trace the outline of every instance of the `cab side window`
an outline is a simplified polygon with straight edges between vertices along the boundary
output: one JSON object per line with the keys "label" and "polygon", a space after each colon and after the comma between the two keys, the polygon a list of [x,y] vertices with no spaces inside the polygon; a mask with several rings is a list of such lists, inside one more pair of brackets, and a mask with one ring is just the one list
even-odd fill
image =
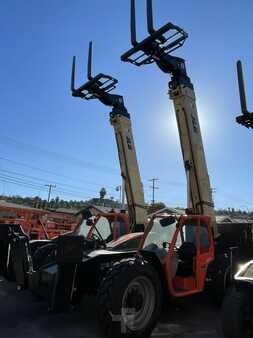
{"label": "cab side window", "polygon": [[117,228],[116,229],[117,238],[118,237],[120,237],[128,233],[126,225],[124,221],[125,220],[119,219],[118,219],[112,223],[113,229]]}
{"label": "cab side window", "polygon": [[[207,227],[204,225],[200,225],[199,229],[200,243],[200,248],[201,250],[205,250],[208,249],[209,245],[209,239]],[[190,242],[196,245],[196,237],[197,225],[189,225],[185,227],[185,240],[186,242]]]}
{"label": "cab side window", "polygon": [[209,242],[208,230],[207,230],[206,226],[200,226],[200,249],[204,250],[208,249],[210,243]]}
{"label": "cab side window", "polygon": [[[112,235],[111,231],[111,227],[109,222],[107,218],[103,217],[100,217],[96,224],[96,227],[99,233],[102,237],[105,240],[110,239],[108,238]],[[97,232],[95,229],[95,233]]]}

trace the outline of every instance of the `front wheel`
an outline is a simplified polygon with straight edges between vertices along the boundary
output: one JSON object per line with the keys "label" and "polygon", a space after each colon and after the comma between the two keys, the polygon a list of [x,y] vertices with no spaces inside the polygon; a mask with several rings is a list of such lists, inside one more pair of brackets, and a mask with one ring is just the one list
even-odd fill
{"label": "front wheel", "polygon": [[161,309],[161,283],[158,274],[152,265],[137,258],[133,259],[125,260],[115,264],[102,281],[98,291],[99,319],[102,328],[107,338],[145,338],[149,337],[157,322]]}
{"label": "front wheel", "polygon": [[222,325],[223,333],[225,338],[253,338],[253,304],[252,296],[245,291],[237,291],[233,288],[227,294],[224,300],[222,307]]}

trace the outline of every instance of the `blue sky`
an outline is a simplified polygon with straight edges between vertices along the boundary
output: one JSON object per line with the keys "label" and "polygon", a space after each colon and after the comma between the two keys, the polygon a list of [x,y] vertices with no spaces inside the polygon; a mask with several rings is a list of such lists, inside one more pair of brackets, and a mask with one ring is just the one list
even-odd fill
{"label": "blue sky", "polygon": [[[109,109],[96,101],[88,102],[72,97],[69,89],[72,54],[77,56],[78,77],[79,84],[85,80],[86,53],[89,40],[94,42],[94,72],[105,72],[119,79],[119,86],[115,92],[123,95],[132,119],[134,135],[140,168],[147,202],[151,200],[148,178],[159,177],[156,199],[171,205],[185,205],[186,197],[185,176],[173,108],[167,94],[168,77],[154,65],[139,68],[120,62],[120,55],[129,48],[129,0],[78,0],[74,1],[52,0],[9,1],[0,2],[0,37],[1,41],[0,68],[1,83],[0,144],[0,193],[17,194],[46,197],[45,183],[56,183],[57,187],[53,192],[53,198],[57,195],[63,198],[76,199],[97,196],[102,185],[108,189],[108,196],[118,197],[115,187],[121,182],[114,134],[109,122]],[[174,1],[154,0],[154,17],[156,27],[170,21],[184,28],[190,34],[187,42],[176,54],[186,59],[188,72],[195,87],[206,154],[212,186],[216,191],[214,196],[216,207],[232,207],[253,210],[253,196],[252,181],[253,163],[251,159],[253,139],[252,131],[238,125],[233,121],[240,111],[234,61],[242,58],[247,86],[249,108],[253,108],[253,82],[252,1],[215,0],[211,1],[190,0]],[[137,0],[138,37],[142,38],[146,35],[145,10],[145,0]]]}

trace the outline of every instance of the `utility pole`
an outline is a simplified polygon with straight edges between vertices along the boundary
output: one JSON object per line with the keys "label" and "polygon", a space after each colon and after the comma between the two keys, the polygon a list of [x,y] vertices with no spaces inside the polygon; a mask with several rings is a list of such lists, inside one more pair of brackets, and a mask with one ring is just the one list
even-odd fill
{"label": "utility pole", "polygon": [[122,199],[121,194],[122,190],[122,186],[120,185],[116,187],[116,191],[119,192],[119,201],[121,202]]}
{"label": "utility pole", "polygon": [[48,193],[48,197],[47,201],[49,204],[51,195],[52,188],[56,188],[56,185],[50,184],[46,184],[45,186],[49,188]]}
{"label": "utility pole", "polygon": [[122,197],[121,203],[121,207],[123,211],[125,208],[125,181],[126,180],[122,179],[121,194],[121,199]]}
{"label": "utility pole", "polygon": [[152,190],[152,204],[155,204],[155,189],[160,189],[154,184],[160,179],[156,178],[149,179],[149,181],[153,183],[152,184],[150,187]]}
{"label": "utility pole", "polygon": [[121,208],[124,209],[125,207],[125,183],[123,178],[122,181],[122,185],[116,187],[116,191],[118,191],[120,193],[119,200],[121,204]]}

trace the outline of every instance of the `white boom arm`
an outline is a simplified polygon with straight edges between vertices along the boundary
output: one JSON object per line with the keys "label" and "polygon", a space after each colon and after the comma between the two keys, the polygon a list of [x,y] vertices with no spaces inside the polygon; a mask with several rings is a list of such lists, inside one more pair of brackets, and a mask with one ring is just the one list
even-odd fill
{"label": "white boom arm", "polygon": [[215,236],[217,233],[217,228],[214,215],[214,207],[212,198],[212,194],[205,157],[198,116],[195,99],[194,89],[189,77],[187,75],[184,59],[171,55],[176,50],[182,46],[189,35],[180,27],[169,22],[158,29],[154,29],[153,22],[152,0],[147,0],[147,27],[149,35],[141,41],[137,41],[136,34],[135,11],[135,1],[131,0],[131,38],[132,48],[130,49],[121,56],[121,60],[139,66],[147,65],[155,62],[159,68],[165,73],[170,75],[169,90],[170,97],[173,101],[175,109],[182,151],[187,178],[188,192],[188,207],[196,214],[212,216],[213,221],[213,225]]}
{"label": "white boom arm", "polygon": [[111,113],[110,117],[110,121],[114,129],[117,146],[122,178],[124,179],[127,202],[130,222],[138,231],[138,226],[143,226],[147,218],[147,214],[145,206],[144,197],[143,187],[141,181],[137,158],[134,142],[131,123],[130,116],[118,114]]}
{"label": "white boom arm", "polygon": [[214,231],[216,234],[216,226],[215,221],[214,206],[212,197],[212,193],[205,156],[199,121],[196,104],[194,89],[179,83],[177,86],[169,91],[170,97],[173,101],[175,110],[180,140],[183,158],[187,177],[188,195],[188,208],[193,209],[193,213],[207,215],[212,216],[213,220]]}
{"label": "white boom arm", "polygon": [[110,114],[110,122],[114,128],[122,177],[124,179],[127,201],[129,217],[129,222],[132,228],[132,231],[143,231],[147,216],[144,199],[144,195],[133,138],[131,122],[129,113],[124,105],[124,101],[122,96],[109,93],[115,88],[118,81],[114,78],[106,74],[100,73],[95,76],[92,76],[91,68],[92,60],[92,42],[90,42],[89,47],[87,69],[87,75],[88,81],[77,88],[75,88],[75,57],[73,57],[71,81],[71,86],[72,96],[88,100],[93,99],[97,99],[106,106],[112,107],[112,110]]}

